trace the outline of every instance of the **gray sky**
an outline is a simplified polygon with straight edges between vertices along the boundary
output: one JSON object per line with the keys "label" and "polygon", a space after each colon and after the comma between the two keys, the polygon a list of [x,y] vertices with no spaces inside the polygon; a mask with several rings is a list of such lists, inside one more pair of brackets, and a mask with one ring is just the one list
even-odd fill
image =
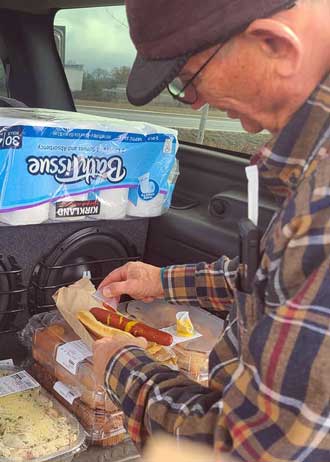
{"label": "gray sky", "polygon": [[99,67],[110,70],[114,67],[125,65],[131,65],[135,56],[135,49],[130,40],[124,6],[113,7],[63,10],[57,13],[55,20],[56,25],[66,26],[66,62],[73,62],[76,64],[83,64],[86,70],[91,71]]}

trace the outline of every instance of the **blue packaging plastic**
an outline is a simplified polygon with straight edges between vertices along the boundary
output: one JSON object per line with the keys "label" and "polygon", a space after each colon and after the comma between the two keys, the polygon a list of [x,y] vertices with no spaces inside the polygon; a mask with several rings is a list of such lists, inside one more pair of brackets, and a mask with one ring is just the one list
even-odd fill
{"label": "blue packaging plastic", "polygon": [[111,119],[71,112],[24,108],[1,108],[0,113],[0,201],[0,221],[9,224],[30,224],[53,220],[123,218],[128,215],[137,216],[154,216],[162,214],[169,207],[173,189],[173,172],[177,172],[176,154],[178,147],[177,134],[175,130],[145,123]]}

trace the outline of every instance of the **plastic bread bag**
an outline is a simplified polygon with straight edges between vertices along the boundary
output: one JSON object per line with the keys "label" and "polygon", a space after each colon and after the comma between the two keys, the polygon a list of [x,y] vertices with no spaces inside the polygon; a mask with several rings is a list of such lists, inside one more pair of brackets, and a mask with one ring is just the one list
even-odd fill
{"label": "plastic bread bag", "polygon": [[24,345],[30,352],[32,349],[32,342],[35,331],[41,328],[49,326],[57,322],[63,322],[63,318],[58,310],[51,310],[53,311],[43,313],[39,313],[32,316],[29,320],[25,327],[18,333],[18,337],[22,345]]}

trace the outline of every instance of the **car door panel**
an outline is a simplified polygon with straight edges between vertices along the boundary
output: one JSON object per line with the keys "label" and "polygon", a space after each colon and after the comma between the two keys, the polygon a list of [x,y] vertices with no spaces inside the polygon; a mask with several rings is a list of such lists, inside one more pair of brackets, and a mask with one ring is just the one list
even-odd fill
{"label": "car door panel", "polygon": [[[147,262],[161,266],[165,265],[205,261],[210,262],[224,254],[233,257],[238,254],[237,225],[240,218],[247,216],[247,182],[245,174],[245,167],[249,164],[248,159],[236,153],[224,153],[194,146],[182,145],[178,153],[178,157],[180,165],[180,173],[173,199],[173,203],[169,212],[160,217],[151,219],[149,226],[146,250],[144,258]],[[274,202],[261,188],[259,209],[260,219],[260,227],[263,231],[277,207]]]}

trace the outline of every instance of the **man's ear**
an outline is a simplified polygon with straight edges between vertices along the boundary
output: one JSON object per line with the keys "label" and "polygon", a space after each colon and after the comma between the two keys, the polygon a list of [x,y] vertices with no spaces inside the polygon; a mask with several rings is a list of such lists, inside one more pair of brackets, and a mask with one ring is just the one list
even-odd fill
{"label": "man's ear", "polygon": [[302,58],[302,44],[299,38],[290,27],[278,20],[270,18],[254,20],[243,34],[247,37],[255,41],[261,52],[265,54],[269,59],[273,60],[273,63],[279,75],[283,77],[288,77],[296,73],[300,66]]}

